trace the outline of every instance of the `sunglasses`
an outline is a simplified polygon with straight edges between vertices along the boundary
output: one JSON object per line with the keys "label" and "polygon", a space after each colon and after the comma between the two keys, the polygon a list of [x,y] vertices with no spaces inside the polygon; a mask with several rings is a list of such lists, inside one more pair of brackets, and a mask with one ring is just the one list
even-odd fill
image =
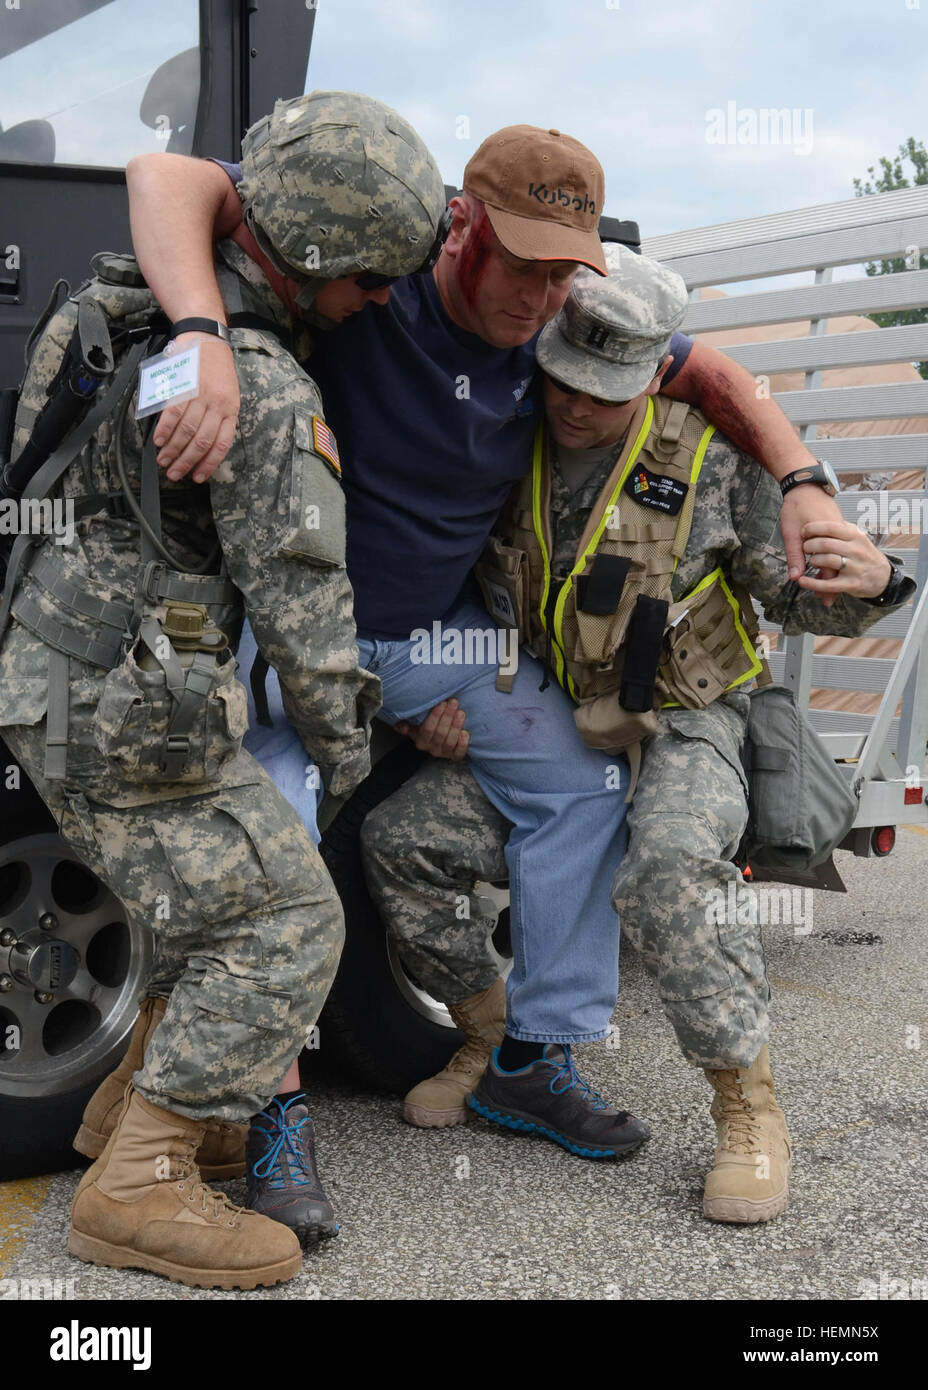
{"label": "sunglasses", "polygon": [[594,406],[604,408],[614,408],[627,405],[633,398],[621,401],[607,400],[593,396],[576,388],[567,385],[545,372],[546,379],[561,393],[567,396],[588,395],[591,402]]}
{"label": "sunglasses", "polygon": [[[425,274],[432,270],[437,261],[452,224],[453,214],[451,208],[447,207],[441,217],[434,240],[424,260],[412,274]],[[355,283],[365,292],[374,291],[391,285],[403,277],[386,275],[371,271],[363,271],[357,275]]]}

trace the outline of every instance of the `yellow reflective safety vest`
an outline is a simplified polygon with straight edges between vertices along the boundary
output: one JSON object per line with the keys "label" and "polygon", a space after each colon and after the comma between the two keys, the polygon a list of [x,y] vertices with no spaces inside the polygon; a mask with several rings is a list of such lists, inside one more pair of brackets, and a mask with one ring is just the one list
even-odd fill
{"label": "yellow reflective safety vest", "polygon": [[[670,588],[690,532],[701,466],[714,429],[696,409],[660,396],[646,398],[630,425],[620,456],[587,520],[570,574],[561,582],[551,574],[551,469],[544,425],[536,433],[531,470],[503,513],[476,569],[485,600],[498,623],[519,629],[521,639],[547,665],[577,705],[574,718],[587,745],[608,751],[628,749],[657,727],[657,710],[669,704],[702,709],[724,692],[755,677],[763,667],[755,652],[756,620],[747,594],[735,594],[719,568],[704,577],[687,595],[675,602]],[[650,505],[635,499],[649,491]]]}

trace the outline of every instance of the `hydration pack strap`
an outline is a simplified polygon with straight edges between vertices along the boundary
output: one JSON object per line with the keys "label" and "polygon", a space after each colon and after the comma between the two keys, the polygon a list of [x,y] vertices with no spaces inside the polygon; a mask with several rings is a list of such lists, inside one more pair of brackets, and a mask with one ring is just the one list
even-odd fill
{"label": "hydration pack strap", "polygon": [[[90,411],[79,426],[67,437],[30,481],[22,499],[42,500],[51,492],[72,462],[83,450],[104,419],[114,411],[134,377],[148,344],[147,339],[133,345],[105,394]],[[12,601],[21,575],[28,566],[29,553],[39,538],[28,534],[19,534],[15,541],[10,555],[0,609],[0,647],[3,641],[9,618]]]}

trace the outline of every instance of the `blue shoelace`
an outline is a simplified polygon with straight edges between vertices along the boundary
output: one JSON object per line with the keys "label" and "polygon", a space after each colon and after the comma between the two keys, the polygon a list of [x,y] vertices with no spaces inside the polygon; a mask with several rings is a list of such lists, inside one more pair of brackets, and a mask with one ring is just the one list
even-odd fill
{"label": "blue shoelace", "polygon": [[[582,1095],[590,1101],[594,1110],[608,1110],[609,1106],[600,1093],[591,1087],[577,1072],[569,1045],[563,1044],[564,1060],[549,1083],[549,1091],[555,1095],[563,1094],[575,1086],[579,1088]],[[556,1084],[562,1080],[566,1083],[562,1085]]]}
{"label": "blue shoelace", "polygon": [[[300,1142],[301,1130],[310,1118],[307,1114],[295,1123],[288,1123],[286,1113],[290,1106],[305,1101],[305,1095],[295,1096],[284,1108],[276,1102],[260,1113],[260,1118],[268,1121],[268,1125],[259,1127],[268,1142],[268,1147],[263,1155],[252,1165],[252,1174],[259,1178],[267,1178],[270,1183],[283,1184],[282,1157],[286,1152],[295,1162],[288,1162],[288,1174],[291,1181],[298,1185],[311,1185],[314,1179],[308,1174],[304,1165],[304,1156]],[[278,1117],[272,1113],[272,1106]]]}

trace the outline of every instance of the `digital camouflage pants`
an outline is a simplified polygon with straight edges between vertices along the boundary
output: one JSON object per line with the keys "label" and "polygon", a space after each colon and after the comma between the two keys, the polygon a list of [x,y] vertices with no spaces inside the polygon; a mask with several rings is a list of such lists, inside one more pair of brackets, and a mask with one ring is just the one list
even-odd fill
{"label": "digital camouflage pants", "polygon": [[334,886],[300,819],[252,757],[243,751],[224,764],[222,781],[178,797],[165,787],[147,788],[89,775],[94,754],[83,747],[94,684],[87,676],[72,690],[69,765],[85,763],[79,780],[49,782],[44,776],[45,722],[3,728],[9,747],[59,821],[62,835],[88,867],[120,898],[133,922],[150,929],[156,937],[156,960],[148,992],[170,994],[166,1013],[149,1044],[135,1086],[152,1103],[201,1120],[211,1116],[242,1123],[267,1104],[317,1018],[335,975],[344,936],[343,913]]}
{"label": "digital camouflage pants", "polygon": [[[630,847],[613,880],[613,899],[625,936],[642,953],[687,1061],[704,1068],[748,1067],[768,1038],[768,988],[758,914],[737,913],[751,922],[721,921],[709,905],[734,881],[741,902],[749,891],[732,859],[747,820],[746,784],[739,756],[749,697],[735,692],[703,710],[663,710],[657,732],[644,744],[641,771],[629,817]],[[429,760],[401,789],[367,816],[361,833],[366,879],[407,969],[433,996],[453,1004],[487,987],[498,974],[488,935],[491,923],[473,909],[475,882],[505,878],[504,848],[509,824],[487,801],[464,763]]]}

